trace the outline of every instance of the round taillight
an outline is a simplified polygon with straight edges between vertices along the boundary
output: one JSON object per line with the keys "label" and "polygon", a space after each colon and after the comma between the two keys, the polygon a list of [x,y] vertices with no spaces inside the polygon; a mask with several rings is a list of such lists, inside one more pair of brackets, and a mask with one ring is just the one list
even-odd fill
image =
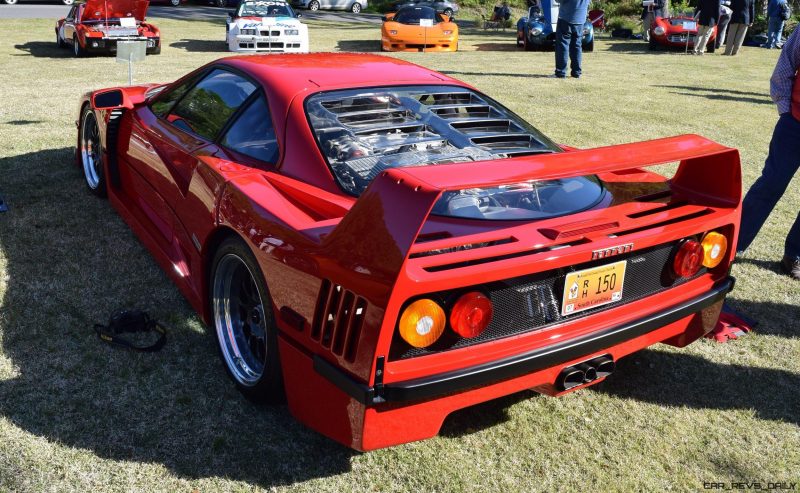
{"label": "round taillight", "polygon": [[439,304],[432,300],[428,299],[421,299],[412,303],[403,311],[399,323],[399,331],[402,338],[410,345],[419,348],[423,348],[435,343],[443,333],[446,323],[446,317],[444,311]]}
{"label": "round taillight", "polygon": [[462,337],[467,338],[473,338],[478,336],[484,331],[491,321],[493,313],[493,308],[491,300],[480,292],[470,292],[461,296],[454,305],[450,314],[450,324],[453,330]]}
{"label": "round taillight", "polygon": [[701,267],[704,256],[704,250],[700,243],[694,240],[686,240],[680,246],[674,257],[673,266],[674,273],[679,277],[687,278],[696,274]]}
{"label": "round taillight", "polygon": [[704,254],[702,264],[709,269],[713,268],[719,265],[724,258],[727,251],[727,239],[724,235],[717,232],[708,232],[701,242]]}

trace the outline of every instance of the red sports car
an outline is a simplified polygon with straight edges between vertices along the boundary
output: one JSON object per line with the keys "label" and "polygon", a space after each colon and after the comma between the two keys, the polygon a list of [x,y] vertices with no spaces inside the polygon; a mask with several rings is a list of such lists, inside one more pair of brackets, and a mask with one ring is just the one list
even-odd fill
{"label": "red sports car", "polygon": [[[368,54],[242,56],[219,59],[170,84],[105,89],[86,94],[80,103],[76,160],[83,169],[89,190],[109,200],[215,333],[225,368],[244,395],[260,401],[287,398],[290,411],[304,424],[352,448],[367,450],[435,436],[446,416],[455,410],[529,388],[555,395],[596,383],[611,374],[618,359],[659,342],[683,347],[712,330],[733,280],[729,275],[740,217],[741,178],[738,151],[694,135],[584,150],[561,147],[501,104],[461,81],[401,60]],[[674,177],[667,179],[641,166],[680,162]]]}
{"label": "red sports car", "polygon": [[[672,17],[656,17],[650,28],[649,50],[657,50],[661,48],[670,48],[693,49],[698,30],[698,24],[696,19],[687,15],[681,15]],[[707,47],[707,51],[712,54],[715,50],[715,41],[717,33],[717,27],[715,26],[712,31]]]}
{"label": "red sports car", "polygon": [[57,21],[55,29],[57,46],[62,47],[71,46],[75,55],[79,57],[96,53],[116,53],[118,41],[146,41],[146,54],[159,54],[161,50],[160,32],[157,26],[144,22],[149,0],[86,0],[85,2],[75,3],[66,17]]}

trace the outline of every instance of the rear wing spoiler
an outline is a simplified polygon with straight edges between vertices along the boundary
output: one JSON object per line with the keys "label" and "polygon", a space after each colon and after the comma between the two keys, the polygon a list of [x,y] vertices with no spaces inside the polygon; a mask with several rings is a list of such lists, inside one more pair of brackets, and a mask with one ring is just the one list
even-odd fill
{"label": "rear wing spoiler", "polygon": [[712,207],[737,208],[741,200],[741,171],[738,151],[696,135],[684,135],[669,138],[560,153],[490,161],[391,169],[379,174],[330,234],[322,242],[323,251],[334,258],[347,260],[351,268],[357,272],[367,269],[373,281],[377,281],[385,288],[372,293],[374,302],[387,301],[390,291],[434,205],[444,191],[496,186],[531,180],[554,179],[628,170],[662,164],[680,162],[679,167],[669,183],[671,190],[694,203]]}

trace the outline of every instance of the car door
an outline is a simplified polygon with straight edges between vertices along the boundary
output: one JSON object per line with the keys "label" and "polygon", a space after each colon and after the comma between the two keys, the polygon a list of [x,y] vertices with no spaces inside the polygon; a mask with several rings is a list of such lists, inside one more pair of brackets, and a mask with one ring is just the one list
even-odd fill
{"label": "car door", "polygon": [[66,17],[64,22],[61,26],[61,33],[59,33],[62,39],[68,42],[72,42],[73,35],[75,32],[75,24],[80,17],[80,10],[82,7],[82,3],[77,5],[73,5]]}
{"label": "car door", "polygon": [[130,186],[136,187],[132,194],[137,197],[143,197],[140,202],[141,215],[149,222],[158,242],[177,270],[186,269],[182,274],[188,274],[190,267],[186,253],[193,250],[197,231],[213,223],[213,197],[214,177],[206,173],[199,176],[197,171],[204,161],[215,161],[218,150],[215,141],[232,117],[257,88],[256,84],[243,76],[220,67],[213,67],[194,79],[181,84],[155,99],[153,103],[136,110],[128,160],[134,171]]}

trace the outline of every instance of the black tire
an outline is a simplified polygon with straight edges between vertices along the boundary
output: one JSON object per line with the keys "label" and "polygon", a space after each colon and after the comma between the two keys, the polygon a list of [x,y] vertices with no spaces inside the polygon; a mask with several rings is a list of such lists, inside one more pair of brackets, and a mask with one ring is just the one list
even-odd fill
{"label": "black tire", "polygon": [[316,0],[312,0],[308,5],[308,10],[313,11],[317,11],[320,9],[320,5],[318,1]]}
{"label": "black tire", "polygon": [[453,18],[453,10],[450,8],[446,8],[445,10],[444,8],[443,14],[446,15],[451,19]]}
{"label": "black tire", "polygon": [[[277,331],[267,286],[254,254],[245,242],[238,237],[230,237],[222,242],[215,253],[212,265],[209,289],[209,304],[212,323],[221,359],[229,376],[235,383],[238,390],[249,400],[259,403],[279,403],[284,401],[284,390],[278,350]],[[261,366],[259,374],[253,375],[250,365]],[[244,313],[248,313],[244,319],[238,316]],[[239,340],[231,342],[230,336]],[[238,321],[235,325],[227,322]],[[231,351],[236,354],[235,361]]]}
{"label": "black tire", "polygon": [[361,4],[357,2],[354,2],[351,6],[350,11],[353,13],[357,14],[361,12],[362,8]]}
{"label": "black tire", "polygon": [[227,6],[227,0],[214,0],[213,4],[217,7],[223,8]]}
{"label": "black tire", "polygon": [[73,37],[73,45],[72,47],[74,56],[79,58],[82,57],[86,56],[86,54],[85,50],[81,47],[77,37],[75,34]]}
{"label": "black tire", "polygon": [[658,51],[660,48],[660,46],[652,36],[651,36],[648,42],[648,49],[651,51]]}
{"label": "black tire", "polygon": [[158,46],[148,53],[146,54],[151,55],[160,55],[161,53],[161,47],[160,45]]}
{"label": "black tire", "polygon": [[90,106],[86,105],[81,113],[78,143],[78,154],[83,171],[86,185],[90,192],[99,197],[107,197],[107,186],[104,165],[104,152],[95,113]]}
{"label": "black tire", "polygon": [[527,34],[526,33],[523,38],[523,47],[525,51],[532,51],[534,50],[534,46],[531,42],[530,44]]}
{"label": "black tire", "polygon": [[582,50],[586,52],[593,52],[594,48],[594,40],[592,40],[584,46]]}
{"label": "black tire", "polygon": [[66,45],[67,44],[63,41],[58,33],[58,31],[56,31],[56,43],[58,48],[64,48]]}

